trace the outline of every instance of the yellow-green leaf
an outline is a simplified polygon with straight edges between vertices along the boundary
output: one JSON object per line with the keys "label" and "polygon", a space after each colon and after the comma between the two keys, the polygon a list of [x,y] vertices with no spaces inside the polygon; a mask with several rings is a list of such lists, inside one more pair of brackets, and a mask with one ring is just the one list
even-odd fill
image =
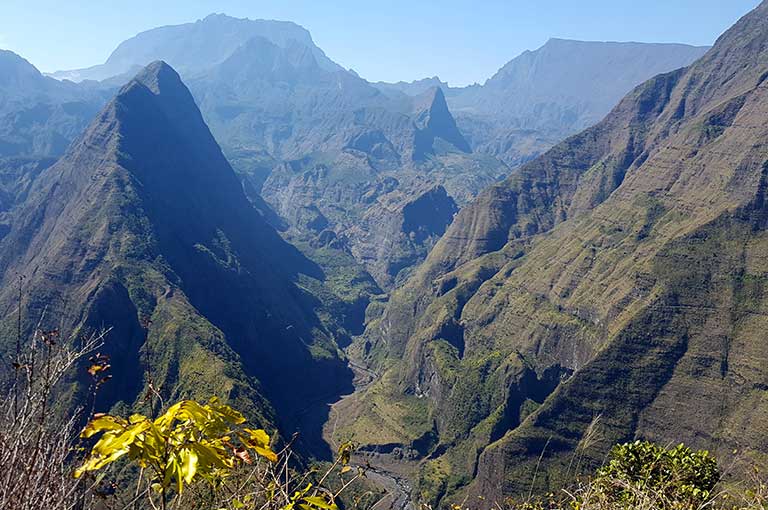
{"label": "yellow-green leaf", "polygon": [[89,438],[98,433],[111,430],[114,431],[123,430],[126,424],[120,419],[107,414],[102,416],[98,417],[88,423],[80,436],[84,438]]}
{"label": "yellow-green leaf", "polygon": [[304,498],[304,501],[313,507],[325,510],[338,510],[338,508],[335,504],[328,502],[323,498],[318,496],[309,496]]}
{"label": "yellow-green leaf", "polygon": [[197,471],[198,459],[197,453],[193,450],[182,450],[182,468],[184,480],[187,484],[191,483]]}

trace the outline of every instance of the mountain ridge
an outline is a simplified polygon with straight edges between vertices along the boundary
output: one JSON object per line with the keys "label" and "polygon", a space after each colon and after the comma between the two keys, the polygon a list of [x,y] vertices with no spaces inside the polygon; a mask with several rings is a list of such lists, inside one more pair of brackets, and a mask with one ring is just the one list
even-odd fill
{"label": "mountain ridge", "polygon": [[[689,67],[657,76],[632,90],[602,122],[561,143],[490,188],[461,211],[421,267],[370,323],[359,353],[386,373],[370,392],[427,414],[425,419],[402,424],[405,444],[415,445],[428,432],[432,446],[422,451],[418,490],[431,504],[478,496],[493,500],[556,489],[566,482],[575,454],[586,470],[599,465],[613,444],[638,438],[727,452],[736,449],[765,457],[763,415],[758,388],[768,376],[758,365],[767,357],[760,333],[766,329],[765,262],[767,131],[762,123],[768,103],[765,74],[768,69],[768,2],[764,2],[719,38],[713,49]],[[355,411],[338,426],[341,434],[355,430],[363,441],[376,445],[377,435],[390,439],[392,432],[362,428],[377,416],[362,394],[344,405]],[[593,430],[588,449],[582,441]],[[717,400],[715,407],[696,405]]]}
{"label": "mountain ridge", "polygon": [[63,82],[44,76],[27,60],[11,51],[0,50],[0,157],[25,157],[34,156],[47,157],[60,155],[73,139],[85,128],[92,117],[103,105],[109,92],[102,87],[92,84],[77,84],[70,82]]}

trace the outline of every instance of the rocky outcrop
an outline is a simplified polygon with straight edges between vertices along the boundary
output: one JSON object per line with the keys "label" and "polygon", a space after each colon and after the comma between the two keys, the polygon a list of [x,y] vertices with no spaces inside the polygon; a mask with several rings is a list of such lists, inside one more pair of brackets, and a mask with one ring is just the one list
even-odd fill
{"label": "rocky outcrop", "polygon": [[442,89],[434,88],[415,98],[414,111],[414,122],[416,126],[413,159],[418,160],[426,158],[428,154],[433,154],[436,149],[435,144],[442,140],[460,151],[467,153],[471,152],[469,145],[459,130],[446,102]]}
{"label": "rocky outcrop", "polygon": [[417,266],[425,257],[434,244],[442,235],[458,210],[457,205],[442,186],[437,186],[424,190],[393,191],[377,198],[376,202],[367,209],[360,222],[341,235],[346,238],[352,255],[363,264],[369,272],[383,288],[392,288],[405,279],[411,269]]}

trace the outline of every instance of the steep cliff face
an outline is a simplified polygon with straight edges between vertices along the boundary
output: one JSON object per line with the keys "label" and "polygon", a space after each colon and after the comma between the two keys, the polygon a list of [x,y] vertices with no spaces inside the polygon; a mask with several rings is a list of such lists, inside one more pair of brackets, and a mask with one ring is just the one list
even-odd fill
{"label": "steep cliff face", "polygon": [[431,157],[425,162],[387,170],[382,166],[369,164],[370,158],[353,149],[347,149],[332,160],[321,163],[311,158],[283,164],[272,170],[262,189],[262,196],[289,225],[288,234],[315,244],[330,245],[352,255],[375,279],[383,289],[392,289],[420,263],[451,221],[459,205],[465,204],[485,186],[503,177],[506,168],[495,162],[454,151]]}
{"label": "steep cliff face", "polygon": [[[601,42],[569,40],[553,38],[535,51],[526,51],[506,64],[480,87],[470,87],[464,93],[454,94],[451,103],[456,111],[498,116],[522,129],[579,130],[595,124],[628,92],[636,86],[657,74],[669,72],[689,64],[704,54],[709,48],[675,44],[657,44],[626,42]],[[499,101],[502,96],[508,100]]]}
{"label": "steep cliff face", "polygon": [[410,270],[425,258],[429,250],[445,231],[458,210],[457,205],[442,186],[435,186],[427,189],[400,190],[382,195],[367,210],[358,224],[351,227],[345,238],[351,253],[366,266],[371,274],[386,288],[392,287],[405,280]]}
{"label": "steep cliff face", "polygon": [[100,409],[116,404],[141,405],[147,372],[168,401],[189,396],[207,398],[214,394],[234,401],[266,424],[277,424],[271,410],[276,407],[288,428],[293,411],[310,402],[348,388],[350,377],[335,342],[346,335],[343,328],[319,312],[317,300],[304,289],[323,286],[323,272],[282,239],[248,201],[237,178],[207,128],[190,94],[174,70],[160,61],[147,67],[117,94],[63,158],[36,178],[25,198],[10,209],[10,230],[0,243],[1,302],[7,307],[15,306],[11,282],[20,274],[24,276],[25,324],[33,324],[42,317],[43,327],[61,326],[77,334],[111,325],[105,349],[111,354],[114,378],[101,395]]}
{"label": "steep cliff face", "polygon": [[[712,50],[689,68],[659,76],[636,88],[599,124],[565,141],[487,191],[462,211],[412,279],[392,296],[382,315],[369,324],[364,352],[387,373],[374,389],[423,407],[425,400],[436,429],[436,446],[422,466],[420,485],[426,499],[463,490],[495,499],[530,489],[537,459],[542,458],[535,490],[558,486],[564,479],[575,454],[581,467],[592,468],[614,442],[641,436],[665,442],[681,441],[723,452],[737,448],[768,454],[763,444],[765,406],[758,396],[768,376],[760,366],[768,355],[761,333],[767,329],[765,287],[767,281],[765,204],[768,130],[762,121],[768,111],[768,3],[763,3],[720,38]],[[362,394],[357,419],[372,415]],[[581,439],[590,427],[598,431],[588,446]],[[717,406],[697,406],[697,402],[718,402]],[[365,440],[378,441],[373,432]]]}

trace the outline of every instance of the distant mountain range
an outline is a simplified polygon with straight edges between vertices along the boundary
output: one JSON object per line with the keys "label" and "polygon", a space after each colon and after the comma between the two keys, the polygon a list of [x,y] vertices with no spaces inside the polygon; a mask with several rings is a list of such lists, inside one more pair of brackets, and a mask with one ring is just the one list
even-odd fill
{"label": "distant mountain range", "polygon": [[162,27],[143,32],[119,45],[104,64],[81,69],[50,73],[53,78],[75,81],[93,80],[100,81],[133,72],[155,60],[163,60],[186,76],[205,71],[229,58],[237,49],[254,37],[262,37],[283,48],[297,43],[310,49],[320,66],[327,70],[343,70],[333,62],[314,44],[308,31],[296,24],[284,21],[238,19],[221,14],[213,14],[194,23]]}
{"label": "distant mountain range", "polygon": [[460,88],[450,88],[437,77],[406,83],[402,82],[394,84],[378,83],[374,85],[388,93],[396,92],[415,95],[434,85],[443,88],[448,98],[448,103],[460,126],[475,150],[497,156],[510,165],[520,164],[564,138],[598,122],[636,85],[658,74],[671,71],[689,64],[704,54],[709,48],[677,44],[663,44],[573,41],[551,38],[545,45],[534,51],[527,51],[509,62],[483,84]]}

